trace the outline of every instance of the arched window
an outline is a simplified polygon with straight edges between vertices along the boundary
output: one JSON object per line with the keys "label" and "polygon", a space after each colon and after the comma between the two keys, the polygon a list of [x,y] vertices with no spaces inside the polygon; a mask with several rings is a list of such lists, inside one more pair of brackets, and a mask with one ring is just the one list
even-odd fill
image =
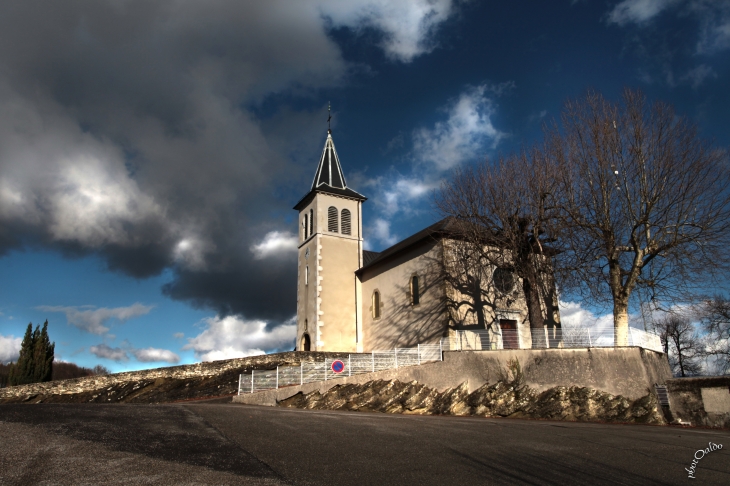
{"label": "arched window", "polygon": [[377,290],[373,292],[372,301],[372,315],[374,319],[376,319],[380,318],[380,294]]}
{"label": "arched window", "polygon": [[304,238],[305,240],[308,236],[308,216],[306,213],[304,216],[303,226],[304,228]]}
{"label": "arched window", "polygon": [[310,209],[309,220],[309,232],[310,236],[314,233],[313,228],[313,223],[314,219],[313,214],[313,209]]}
{"label": "arched window", "polygon": [[300,350],[303,351],[311,351],[311,341],[309,336],[306,332],[302,337],[301,341]]}
{"label": "arched window", "polygon": [[411,304],[414,305],[418,305],[420,301],[419,276],[415,275],[411,277],[410,282]]}
{"label": "arched window", "polygon": [[305,268],[305,285],[308,285],[309,277],[309,269],[308,264]]}
{"label": "arched window", "polygon": [[338,232],[338,210],[334,207],[328,207],[328,232]]}
{"label": "arched window", "polygon": [[342,234],[349,235],[351,234],[351,212],[347,209],[343,209],[341,213]]}

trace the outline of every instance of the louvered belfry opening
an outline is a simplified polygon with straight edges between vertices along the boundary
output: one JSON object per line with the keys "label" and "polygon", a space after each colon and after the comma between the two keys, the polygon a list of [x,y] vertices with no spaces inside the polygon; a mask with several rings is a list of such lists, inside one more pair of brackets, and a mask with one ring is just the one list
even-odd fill
{"label": "louvered belfry opening", "polygon": [[341,213],[342,227],[342,234],[347,235],[351,235],[351,212],[347,209],[343,209]]}
{"label": "louvered belfry opening", "polygon": [[338,210],[334,207],[328,207],[328,232],[338,232]]}
{"label": "louvered belfry opening", "polygon": [[309,220],[309,233],[310,235],[314,234],[313,228],[314,230],[313,222],[314,220],[313,209],[310,209]]}

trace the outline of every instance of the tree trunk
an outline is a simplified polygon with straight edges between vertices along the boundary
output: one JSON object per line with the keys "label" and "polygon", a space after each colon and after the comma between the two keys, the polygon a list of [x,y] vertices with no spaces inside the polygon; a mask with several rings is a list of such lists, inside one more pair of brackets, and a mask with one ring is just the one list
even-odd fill
{"label": "tree trunk", "polygon": [[547,311],[545,322],[548,328],[548,340],[550,349],[559,347],[563,340],[561,323],[555,318],[557,307],[556,303],[557,297],[553,291],[555,289],[553,281],[551,279],[549,288],[544,292],[545,304]]}
{"label": "tree trunk", "polygon": [[614,301],[614,346],[628,346],[628,332],[629,334],[628,326],[628,302],[618,301]]}
{"label": "tree trunk", "polygon": [[528,316],[530,323],[530,327],[532,344],[532,348],[546,348],[547,344],[544,327],[544,321],[540,304],[539,290],[530,283],[528,278],[523,278],[523,290],[528,310]]}

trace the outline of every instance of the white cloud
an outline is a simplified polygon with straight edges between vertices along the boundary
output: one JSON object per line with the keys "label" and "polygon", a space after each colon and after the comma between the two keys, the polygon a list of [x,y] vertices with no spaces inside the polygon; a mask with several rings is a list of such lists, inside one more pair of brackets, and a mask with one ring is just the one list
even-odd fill
{"label": "white cloud", "polygon": [[702,64],[690,70],[683,76],[682,76],[681,80],[687,82],[692,85],[693,88],[696,89],[704,83],[707,79],[717,78],[717,73],[710,67],[705,64]]}
{"label": "white cloud", "polygon": [[335,26],[345,26],[357,29],[374,28],[382,33],[381,47],[391,59],[408,63],[418,56],[431,51],[437,46],[434,37],[437,27],[452,15],[455,9],[453,0],[421,0],[399,1],[386,0],[344,1],[335,0],[322,4],[321,8],[325,16],[329,18]]}
{"label": "white cloud", "polygon": [[213,242],[198,238],[188,237],[179,241],[175,246],[173,252],[173,256],[176,262],[191,270],[204,270],[206,267],[206,255],[215,252],[216,246]]}
{"label": "white cloud", "polygon": [[271,231],[265,235],[262,241],[254,245],[250,248],[256,259],[263,259],[271,257],[280,257],[286,255],[295,255],[298,243],[297,236],[289,232]]}
{"label": "white cloud", "polygon": [[630,23],[642,24],[649,21],[663,11],[672,5],[677,4],[679,0],[624,0],[615,6],[608,15],[608,21],[623,26]]}
{"label": "white cloud", "polygon": [[18,337],[0,335],[0,363],[6,363],[10,361],[16,361],[19,355],[20,347],[21,349],[22,338]]}
{"label": "white cloud", "polygon": [[294,317],[283,324],[272,328],[267,328],[266,322],[258,320],[247,321],[237,316],[229,316],[222,318],[217,316],[204,319],[200,322],[206,329],[194,338],[188,338],[188,343],[182,348],[185,350],[192,349],[195,353],[196,358],[202,361],[210,361],[264,354],[268,351],[279,349],[293,349],[296,335],[296,326]]}
{"label": "white cloud", "polygon": [[131,352],[137,360],[141,362],[165,362],[173,364],[179,363],[180,359],[178,355],[169,350],[149,347],[150,348],[138,349]]}
{"label": "white cloud", "polygon": [[700,35],[697,46],[697,53],[707,55],[713,54],[719,51],[730,48],[730,2],[717,2],[707,1],[705,2],[692,2],[689,7],[700,17]]}
{"label": "white cloud", "polygon": [[104,325],[109,319],[115,319],[124,322],[128,320],[148,313],[152,310],[154,306],[149,306],[137,303],[127,307],[107,308],[93,308],[93,306],[83,306],[79,307],[65,306],[40,306],[36,309],[48,312],[58,312],[65,313],[68,322],[81,330],[94,334],[101,335],[107,332],[110,329]]}
{"label": "white cloud", "polygon": [[416,213],[412,208],[418,206],[414,202],[428,196],[438,188],[445,173],[464,162],[476,160],[485,157],[488,148],[494,149],[506,134],[495,128],[492,121],[495,111],[494,102],[486,95],[500,96],[514,88],[514,83],[507,82],[496,85],[484,84],[466,89],[443,109],[447,116],[446,120],[436,122],[432,128],[423,127],[412,131],[413,148],[410,154],[412,164],[411,175],[402,175],[393,170],[387,184],[382,183],[382,178],[369,181],[367,185],[377,188],[378,194],[373,199],[378,207],[379,217],[365,230],[370,239],[368,246],[377,241],[389,246],[398,241],[390,232],[390,222],[399,212]]}
{"label": "white cloud", "polygon": [[129,357],[126,351],[118,347],[114,348],[102,343],[102,344],[92,346],[88,349],[91,353],[100,358],[107,359],[120,362],[121,361],[128,361]]}
{"label": "white cloud", "polygon": [[679,0],[624,0],[616,5],[608,14],[608,22],[624,26],[631,24],[641,26],[648,25],[650,21],[663,12],[673,7],[679,7],[674,10],[680,16],[692,15],[698,19],[700,25],[696,53],[706,55],[730,48],[730,2],[715,0],[695,0],[691,1]]}
{"label": "white cloud", "polygon": [[177,364],[180,360],[179,356],[170,350],[150,347],[141,349],[137,349],[128,345],[124,347],[111,347],[103,343],[89,347],[89,351],[96,356],[100,358],[107,359],[119,362],[130,360],[130,353],[137,361],[146,363],[151,362],[166,362],[172,364]]}
{"label": "white cloud", "polygon": [[176,339],[180,339],[184,338],[185,334],[181,332],[177,332],[173,334],[173,337]]}
{"label": "white cloud", "polygon": [[467,160],[482,157],[486,154],[485,146],[495,147],[505,134],[495,128],[491,119],[494,114],[493,102],[484,94],[488,90],[488,85],[469,88],[447,107],[448,119],[443,122],[437,122],[433,128],[422,128],[413,132],[414,151],[413,156],[418,164],[428,164],[431,169],[439,172],[448,170]]}
{"label": "white cloud", "polygon": [[613,325],[613,315],[609,313],[597,316],[590,310],[583,307],[581,303],[575,302],[569,302],[559,301],[559,305],[560,319],[563,327],[573,327],[604,328]]}
{"label": "white cloud", "polygon": [[372,248],[372,244],[371,240],[378,241],[386,247],[394,245],[398,240],[397,236],[390,233],[390,222],[381,218],[376,218],[369,227],[368,238],[366,241],[366,245],[368,248]]}

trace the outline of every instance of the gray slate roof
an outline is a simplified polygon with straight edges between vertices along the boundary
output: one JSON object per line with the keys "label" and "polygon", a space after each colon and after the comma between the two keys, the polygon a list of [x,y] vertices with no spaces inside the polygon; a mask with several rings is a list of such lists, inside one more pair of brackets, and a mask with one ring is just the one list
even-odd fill
{"label": "gray slate roof", "polygon": [[347,187],[346,181],[337,155],[332,137],[331,130],[328,130],[328,134],[313,182],[310,192],[295,205],[294,209],[299,210],[311,201],[315,193],[320,192],[351,198],[363,201],[367,200],[366,197]]}

